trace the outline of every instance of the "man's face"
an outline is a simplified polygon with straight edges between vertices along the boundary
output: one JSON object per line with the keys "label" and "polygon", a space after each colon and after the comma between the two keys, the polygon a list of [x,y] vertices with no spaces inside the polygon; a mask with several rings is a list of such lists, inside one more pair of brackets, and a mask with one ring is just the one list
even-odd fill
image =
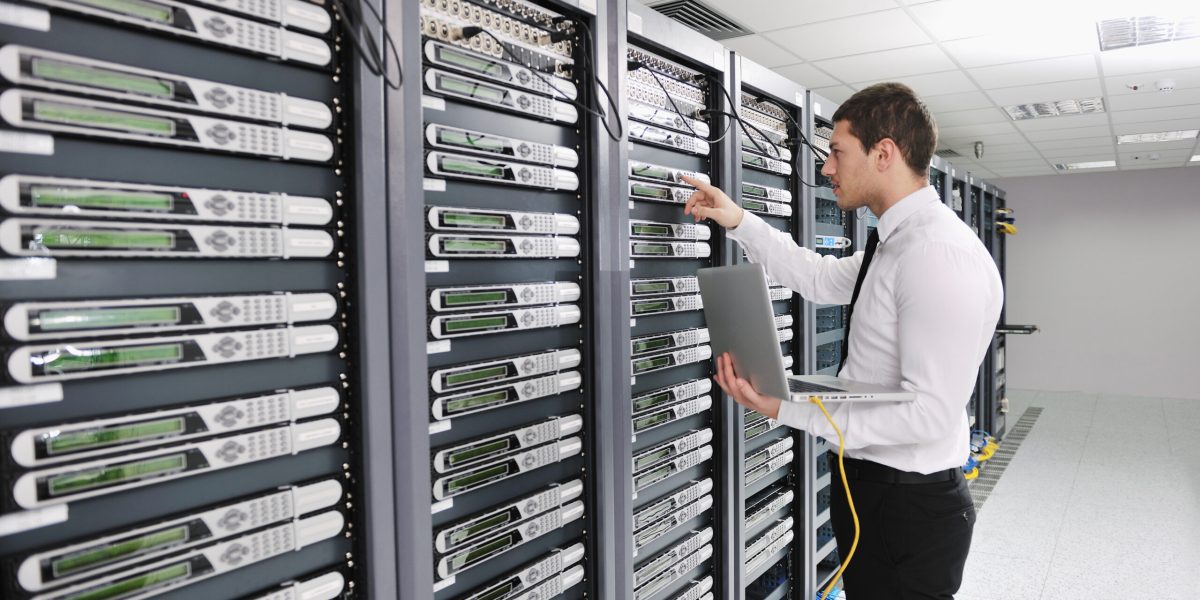
{"label": "man's face", "polygon": [[842,120],[835,123],[830,145],[830,154],[821,171],[824,176],[831,178],[834,193],[838,199],[837,205],[841,210],[850,211],[867,205],[868,201],[875,195],[878,187],[877,174],[871,165],[871,155],[864,151],[859,139],[850,132],[850,121]]}

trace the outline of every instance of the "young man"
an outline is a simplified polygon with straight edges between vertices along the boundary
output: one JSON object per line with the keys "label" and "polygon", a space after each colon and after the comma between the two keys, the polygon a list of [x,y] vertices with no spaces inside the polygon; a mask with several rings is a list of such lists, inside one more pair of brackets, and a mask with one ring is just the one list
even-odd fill
{"label": "young man", "polygon": [[[829,410],[846,437],[846,470],[861,526],[860,543],[845,575],[846,596],[854,600],[952,599],[960,586],[975,519],[974,508],[961,469],[969,455],[969,425],[965,409],[1001,310],[1002,288],[996,265],[976,235],[943,203],[927,181],[927,170],[937,142],[933,117],[911,89],[895,82],[863,88],[835,112],[831,152],[821,172],[831,179],[840,210],[868,207],[880,219],[863,252],[847,258],[828,257],[797,246],[789,236],[745,212],[717,187],[689,180],[697,189],[685,206],[685,214],[719,223],[745,249],[750,259],[763,265],[770,277],[817,304],[850,304],[847,349],[839,375],[848,379],[897,386],[916,394],[915,402],[830,404]],[[761,395],[735,373],[729,355],[718,357],[717,384],[739,403],[790,426],[836,442],[836,435],[816,406]],[[848,556],[854,530],[845,495],[835,469],[832,515],[840,556]]]}

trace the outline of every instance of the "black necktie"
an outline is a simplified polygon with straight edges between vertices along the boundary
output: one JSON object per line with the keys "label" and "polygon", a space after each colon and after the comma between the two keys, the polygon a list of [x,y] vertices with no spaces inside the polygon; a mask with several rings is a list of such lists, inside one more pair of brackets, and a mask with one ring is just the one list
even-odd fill
{"label": "black necktie", "polygon": [[839,365],[839,373],[844,366],[847,360],[850,335],[853,311],[868,269],[879,243],[878,229],[873,229],[870,233],[867,241],[864,258],[854,288],[851,302],[847,309],[845,333],[841,351],[841,361]]}

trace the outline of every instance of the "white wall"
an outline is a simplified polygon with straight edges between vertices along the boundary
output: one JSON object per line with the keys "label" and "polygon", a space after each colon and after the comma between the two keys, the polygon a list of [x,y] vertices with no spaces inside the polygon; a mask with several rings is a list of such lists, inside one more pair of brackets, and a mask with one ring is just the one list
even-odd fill
{"label": "white wall", "polygon": [[1007,192],[1007,204],[1013,208],[1019,234],[1008,239],[1007,290],[1007,322],[1017,324],[1037,324],[1042,331],[1029,336],[1008,336],[1008,386],[1014,388],[1095,392],[1130,395],[1200,399],[1200,165],[1180,168],[1004,179],[996,180],[996,185]]}

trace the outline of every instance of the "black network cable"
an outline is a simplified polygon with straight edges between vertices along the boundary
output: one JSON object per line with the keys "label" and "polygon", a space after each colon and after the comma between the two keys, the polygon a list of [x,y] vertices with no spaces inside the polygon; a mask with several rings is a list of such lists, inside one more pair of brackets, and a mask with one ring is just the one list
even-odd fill
{"label": "black network cable", "polygon": [[753,137],[749,135],[749,131],[748,127],[759,133],[767,143],[775,149],[775,157],[780,156],[777,145],[773,144],[769,140],[762,132],[752,125],[748,125],[741,116],[736,114],[736,109],[740,105],[731,96],[728,90],[721,83],[718,78],[713,78],[713,83],[720,89],[732,108],[735,112],[726,114],[733,117],[742,128],[753,145],[761,152],[765,155],[770,155],[767,151],[763,149]]}
{"label": "black network cable", "polygon": [[[333,0],[334,10],[344,24],[344,30],[353,43],[356,50],[368,71],[374,75],[382,78],[386,86],[398,91],[403,83],[403,77],[398,52],[381,15],[370,0]],[[375,37],[364,21],[361,7],[364,3],[379,26],[383,36],[383,49],[379,47]],[[385,49],[390,51],[391,57],[396,65],[396,77],[394,83],[390,75],[388,66],[388,57]]]}
{"label": "black network cable", "polygon": [[[551,89],[558,93],[561,98],[579,108],[587,114],[597,117],[611,139],[616,142],[620,142],[624,135],[623,128],[619,119],[617,125],[619,133],[614,134],[608,123],[607,114],[602,107],[594,108],[569,97],[551,81],[541,74],[539,70],[528,65],[524,65],[537,78]],[[480,34],[484,34],[492,38],[509,59],[518,64],[525,64],[510,51],[503,41],[490,31],[478,26],[466,26],[461,29],[461,35],[468,40]],[[609,98],[609,102],[615,105],[608,91],[594,74],[589,72],[591,63],[585,40],[585,48],[583,52],[585,60],[584,67],[585,79],[590,76],[592,80],[599,84]],[[556,39],[551,35],[551,41],[561,41]]]}
{"label": "black network cable", "polygon": [[759,96],[755,98],[756,102],[761,103],[765,102],[773,105],[780,109],[795,128],[801,142],[812,150],[817,155],[823,158],[828,158],[828,152],[819,149],[812,145],[803,132],[803,128],[795,120],[785,106],[781,103],[773,99],[766,96]]}

